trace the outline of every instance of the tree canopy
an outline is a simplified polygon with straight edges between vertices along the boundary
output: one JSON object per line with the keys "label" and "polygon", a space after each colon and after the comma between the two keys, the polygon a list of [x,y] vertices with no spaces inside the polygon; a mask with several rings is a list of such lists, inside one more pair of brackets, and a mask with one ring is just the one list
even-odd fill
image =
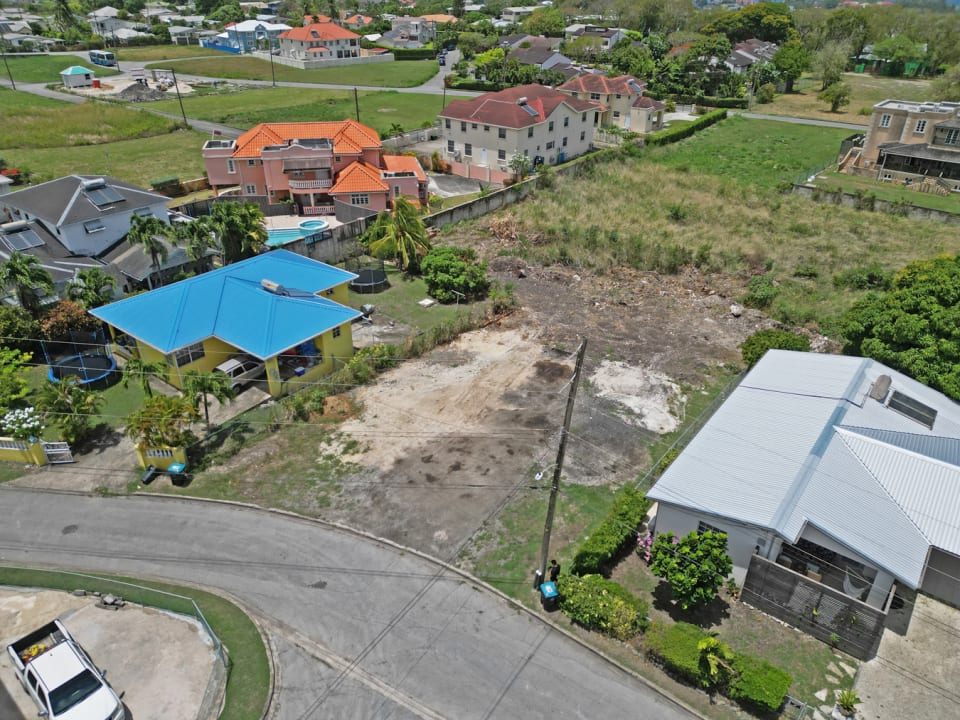
{"label": "tree canopy", "polygon": [[716,596],[719,589],[732,571],[732,562],[727,551],[727,534],[708,531],[702,533],[693,532],[680,539],[672,533],[662,533],[657,536],[651,549],[651,571],[669,583],[674,600],[683,611],[710,603]]}
{"label": "tree canopy", "polygon": [[891,289],[883,293],[871,294],[855,304],[843,318],[840,327],[845,342],[844,351],[850,354],[867,356],[900,371],[956,400],[960,400],[960,256],[945,256],[930,260],[921,260],[910,264],[894,276]]}

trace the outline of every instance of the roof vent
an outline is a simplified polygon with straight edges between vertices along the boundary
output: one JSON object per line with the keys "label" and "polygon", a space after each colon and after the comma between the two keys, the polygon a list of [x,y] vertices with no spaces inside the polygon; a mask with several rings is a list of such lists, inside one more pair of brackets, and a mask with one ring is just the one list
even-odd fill
{"label": "roof vent", "polygon": [[265,278],[261,280],[261,287],[265,290],[276,295],[285,296],[289,294],[285,287],[274,281]]}
{"label": "roof vent", "polygon": [[891,377],[888,375],[880,375],[873,384],[868,395],[873,399],[882,402],[884,401],[891,385]]}
{"label": "roof vent", "polygon": [[527,103],[528,99],[528,98],[524,96],[517,99],[517,101],[516,101],[518,105],[523,105]]}

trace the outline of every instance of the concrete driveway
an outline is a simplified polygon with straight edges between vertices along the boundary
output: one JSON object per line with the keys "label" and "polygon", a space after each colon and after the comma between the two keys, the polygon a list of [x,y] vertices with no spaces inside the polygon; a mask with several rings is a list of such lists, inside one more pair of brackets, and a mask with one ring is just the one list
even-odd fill
{"label": "concrete driveway", "polygon": [[906,634],[902,635],[888,629],[884,633],[876,658],[862,665],[855,686],[863,701],[860,710],[864,720],[893,720],[897,718],[910,718],[914,720],[941,720],[960,717],[960,692],[956,683],[960,674],[960,653],[956,650],[960,636],[960,610],[918,594]]}
{"label": "concrete driveway", "polygon": [[270,717],[285,720],[320,718],[552,718],[646,717],[661,720],[686,720],[697,717],[653,688],[469,577],[426,557],[357,534],[292,516],[225,504],[140,496],[106,498],[0,488],[0,562],[68,567],[167,579],[228,592],[256,615],[277,660],[277,686]]}

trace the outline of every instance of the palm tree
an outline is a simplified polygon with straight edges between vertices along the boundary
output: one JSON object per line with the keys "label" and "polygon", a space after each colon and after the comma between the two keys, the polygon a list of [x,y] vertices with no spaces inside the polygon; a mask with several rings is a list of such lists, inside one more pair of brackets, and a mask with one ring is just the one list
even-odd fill
{"label": "palm tree", "polygon": [[184,246],[187,256],[198,264],[198,271],[204,272],[210,269],[211,264],[209,254],[212,250],[222,255],[222,251],[213,220],[210,216],[202,216],[188,223],[178,223],[174,225],[174,242]]}
{"label": "palm tree", "polygon": [[99,268],[94,267],[79,271],[75,279],[69,283],[67,290],[69,298],[79,303],[86,309],[96,308],[108,302],[112,299],[116,284],[116,279]]}
{"label": "palm tree", "polygon": [[54,12],[53,16],[54,22],[58,30],[62,33],[66,33],[70,30],[76,28],[79,24],[76,16],[70,5],[69,0],[54,0]]}
{"label": "palm tree", "polygon": [[42,265],[39,259],[32,255],[14,252],[7,261],[0,265],[0,285],[13,287],[20,306],[36,317],[40,309],[40,291],[47,293],[54,293],[54,283],[51,275]]}
{"label": "palm tree", "polygon": [[703,678],[702,682],[707,686],[711,687],[725,684],[732,671],[732,661],[735,655],[728,644],[713,636],[709,636],[699,641],[697,648],[699,655],[699,662]]}
{"label": "palm tree", "polygon": [[214,203],[211,211],[212,225],[221,245],[224,264],[230,264],[255,255],[263,249],[266,243],[267,237],[263,214],[258,205],[250,202],[240,203],[230,201]]}
{"label": "palm tree", "polygon": [[395,199],[393,212],[384,211],[380,213],[361,238],[371,254],[380,259],[394,259],[400,269],[412,273],[418,272],[422,258],[428,253],[431,248],[425,227],[415,206],[403,196]]}
{"label": "palm tree", "polygon": [[123,370],[123,386],[127,388],[131,380],[138,381],[145,396],[149,398],[154,396],[150,384],[151,377],[163,378],[167,377],[168,367],[163,361],[144,361],[139,358],[130,358],[125,363]]}
{"label": "palm tree", "polygon": [[224,403],[234,396],[230,378],[222,373],[201,373],[196,370],[189,370],[183,376],[184,394],[191,402],[195,409],[199,409],[199,404],[202,399],[205,420],[208,431],[210,428],[208,401],[208,396],[213,396],[219,403]]}
{"label": "palm tree", "polygon": [[37,399],[36,406],[44,412],[45,419],[50,423],[58,426],[65,441],[71,444],[75,443],[87,437],[93,428],[93,421],[98,415],[104,401],[103,395],[87,388],[71,378],[57,382],[49,381],[40,389]]}
{"label": "palm tree", "polygon": [[125,433],[137,442],[143,442],[154,447],[175,447],[185,445],[190,440],[188,431],[189,425],[197,419],[198,413],[187,399],[177,396],[158,395],[147,399],[140,408],[124,418]]}
{"label": "palm tree", "polygon": [[170,230],[168,225],[155,216],[141,216],[133,215],[130,229],[127,235],[127,241],[132,245],[142,245],[145,253],[150,255],[152,263],[159,280],[162,263],[166,261],[168,256],[168,249],[163,240],[169,237]]}

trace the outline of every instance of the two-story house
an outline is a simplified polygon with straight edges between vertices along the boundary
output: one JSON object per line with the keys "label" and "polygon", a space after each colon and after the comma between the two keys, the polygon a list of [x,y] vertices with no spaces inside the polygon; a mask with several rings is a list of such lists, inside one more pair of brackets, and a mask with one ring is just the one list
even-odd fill
{"label": "two-story house", "polygon": [[335,200],[374,211],[386,210],[399,194],[419,203],[427,202],[427,180],[415,158],[395,158],[384,156],[381,142],[376,131],[353,120],[335,122],[261,123],[234,140],[215,139],[207,141],[202,151],[210,184],[217,193],[227,188],[239,188],[241,197],[262,197],[271,203],[291,201],[301,215],[333,215]]}
{"label": "two-story house", "polygon": [[861,148],[853,148],[841,163],[845,172],[873,177],[878,180],[905,184],[926,183],[945,192],[960,192],[960,102],[922,102],[895,100],[885,100],[874,106],[869,127]]}
{"label": "two-story house", "polygon": [[583,154],[590,148],[596,116],[601,110],[599,104],[565,94],[544,86],[532,84],[486,94],[467,100],[453,100],[440,114],[438,119],[446,160],[450,162],[453,173],[490,182],[502,182],[511,175],[511,162],[516,155],[526,155],[532,166],[560,163]]}
{"label": "two-story house", "polygon": [[328,60],[360,57],[360,36],[338,25],[327,22],[321,22],[287,30],[279,35],[279,48],[281,56],[297,60]]}
{"label": "two-story house", "polygon": [[737,74],[742,74],[748,71],[750,67],[759,62],[770,62],[778,49],[777,44],[752,38],[738,43],[734,45],[729,56],[724,60],[724,64],[733,72]]}
{"label": "two-story house", "polygon": [[391,29],[383,34],[379,42],[384,45],[399,48],[420,48],[433,41],[436,36],[436,22],[420,17],[403,16],[391,18]]}
{"label": "two-story house", "polygon": [[575,41],[584,38],[588,38],[593,39],[597,47],[605,51],[611,51],[618,42],[626,37],[622,28],[612,28],[587,25],[574,25],[565,29],[565,36],[568,41]]}
{"label": "two-story house", "polygon": [[520,24],[537,10],[542,9],[540,6],[513,6],[504,8],[501,13],[500,19],[504,22],[510,24]]}
{"label": "two-story house", "polygon": [[225,25],[224,31],[216,35],[213,42],[203,42],[203,46],[232,52],[245,53],[252,52],[259,49],[264,45],[275,47],[280,35],[291,28],[283,23],[270,23],[252,19]]}
{"label": "two-story house", "polygon": [[574,78],[557,87],[558,91],[574,98],[585,99],[601,104],[603,108],[597,115],[597,127],[613,126],[639,133],[650,133],[662,128],[665,104],[643,95],[647,84],[628,74],[612,78],[598,74],[586,74]]}

